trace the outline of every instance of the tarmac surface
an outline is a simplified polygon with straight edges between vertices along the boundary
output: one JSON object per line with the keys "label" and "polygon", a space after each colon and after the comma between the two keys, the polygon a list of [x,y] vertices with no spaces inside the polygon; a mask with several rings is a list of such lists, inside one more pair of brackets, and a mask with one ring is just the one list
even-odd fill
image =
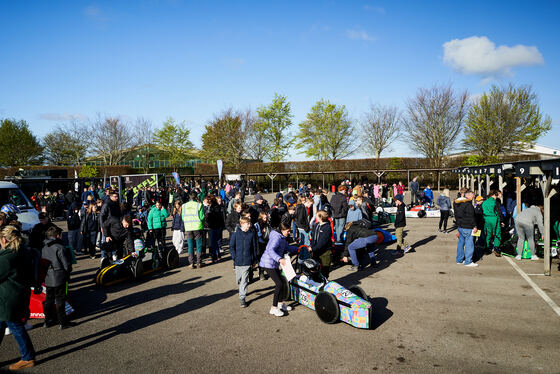
{"label": "tarmac surface", "polygon": [[[360,330],[341,322],[331,325],[323,324],[312,310],[296,304],[288,316],[277,318],[268,314],[272,299],[273,282],[258,280],[249,285],[248,308],[240,309],[232,262],[227,255],[220,263],[197,269],[186,267],[186,254],[182,254],[179,268],[148,275],[140,282],[129,281],[110,287],[97,287],[93,281],[99,261],[82,255],[74,267],[68,298],[76,311],[73,320],[80,325],[64,331],[42,328],[42,320],[31,320],[35,327],[29,332],[37,353],[37,367],[25,371],[32,373],[173,373],[177,372],[282,373],[352,373],[356,372],[439,373],[560,373],[560,317],[513,267],[504,257],[485,256],[477,269],[455,264],[456,231],[448,234],[437,233],[437,219],[409,219],[407,240],[417,251],[400,257],[391,255],[394,244],[379,250],[380,267],[352,274],[344,267],[334,270],[329,278],[347,286],[359,284],[371,298],[374,311],[374,326],[369,330]],[[542,276],[543,261],[514,261],[556,305],[560,305],[560,275],[556,259],[550,277]],[[20,358],[14,337],[6,336],[0,349],[0,372]]]}

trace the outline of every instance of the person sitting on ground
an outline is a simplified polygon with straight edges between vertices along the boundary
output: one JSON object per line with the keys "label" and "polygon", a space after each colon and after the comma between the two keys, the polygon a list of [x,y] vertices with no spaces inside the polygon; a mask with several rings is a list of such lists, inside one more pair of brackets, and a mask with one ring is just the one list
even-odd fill
{"label": "person sitting on ground", "polygon": [[237,283],[239,287],[239,292],[240,304],[242,308],[247,307],[246,298],[247,292],[247,288],[249,281],[249,273],[253,271],[251,268],[257,264],[257,248],[258,246],[256,237],[250,229],[251,225],[251,220],[243,216],[239,221],[240,225],[240,230],[235,231],[230,238],[229,250],[233,261]]}
{"label": "person sitting on ground", "polygon": [[528,242],[531,253],[531,260],[537,260],[540,258],[536,255],[535,248],[534,227],[536,224],[542,236],[544,232],[543,215],[544,209],[542,205],[532,205],[532,206],[518,214],[515,220],[515,227],[518,235],[517,250],[518,254],[516,257],[517,260],[521,260],[525,241]]}

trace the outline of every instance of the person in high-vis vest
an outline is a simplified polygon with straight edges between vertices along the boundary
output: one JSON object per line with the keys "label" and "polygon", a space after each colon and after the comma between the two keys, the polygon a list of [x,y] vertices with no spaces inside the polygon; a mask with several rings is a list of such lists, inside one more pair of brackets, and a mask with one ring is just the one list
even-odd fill
{"label": "person in high-vis vest", "polygon": [[191,268],[195,269],[194,256],[194,245],[196,240],[196,262],[199,269],[202,265],[202,237],[204,221],[204,217],[203,204],[198,201],[196,193],[192,192],[190,195],[190,200],[182,206],[181,212],[185,230],[185,235],[187,239],[188,253],[188,257]]}

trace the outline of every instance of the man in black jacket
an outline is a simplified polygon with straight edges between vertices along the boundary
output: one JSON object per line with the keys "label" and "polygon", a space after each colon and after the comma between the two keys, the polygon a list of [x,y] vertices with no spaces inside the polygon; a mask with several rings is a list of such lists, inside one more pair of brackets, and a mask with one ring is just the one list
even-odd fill
{"label": "man in black jacket", "polygon": [[474,209],[473,202],[474,194],[472,191],[468,190],[463,197],[456,199],[454,203],[454,213],[457,224],[459,234],[459,238],[457,246],[457,253],[456,260],[457,264],[464,264],[468,267],[477,267],[478,265],[472,261],[474,250],[474,246],[473,235],[477,233],[476,218],[475,207]]}
{"label": "man in black jacket", "polygon": [[342,236],[346,222],[346,217],[348,210],[348,202],[345,194],[347,189],[346,185],[340,185],[338,188],[338,192],[333,195],[330,203],[335,226],[336,240],[337,242],[342,243]]}

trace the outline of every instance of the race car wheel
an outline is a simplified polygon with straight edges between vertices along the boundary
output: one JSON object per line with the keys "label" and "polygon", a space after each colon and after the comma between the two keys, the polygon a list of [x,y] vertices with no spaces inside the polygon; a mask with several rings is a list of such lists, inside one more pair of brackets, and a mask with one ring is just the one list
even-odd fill
{"label": "race car wheel", "polygon": [[368,296],[362,288],[356,285],[352,286],[351,286],[347,289],[359,297],[367,301],[368,300]]}
{"label": "race car wheel", "polygon": [[142,276],[144,272],[143,265],[143,263],[141,259],[136,259],[136,260],[132,267],[133,277],[135,280],[139,280]]}
{"label": "race car wheel", "polygon": [[172,249],[168,251],[166,258],[166,263],[168,268],[172,269],[178,266],[179,260],[179,256],[178,252],[174,249]]}
{"label": "race car wheel", "polygon": [[339,320],[340,312],[339,308],[338,303],[334,295],[324,291],[320,291],[317,295],[315,299],[315,310],[317,315],[322,322],[329,324],[333,324]]}
{"label": "race car wheel", "polygon": [[287,301],[291,300],[291,295],[289,282],[287,280],[284,276],[281,276],[282,281],[283,285],[282,292],[282,300]]}
{"label": "race car wheel", "polygon": [[418,218],[424,218],[426,216],[426,212],[423,210],[419,210],[418,213]]}

